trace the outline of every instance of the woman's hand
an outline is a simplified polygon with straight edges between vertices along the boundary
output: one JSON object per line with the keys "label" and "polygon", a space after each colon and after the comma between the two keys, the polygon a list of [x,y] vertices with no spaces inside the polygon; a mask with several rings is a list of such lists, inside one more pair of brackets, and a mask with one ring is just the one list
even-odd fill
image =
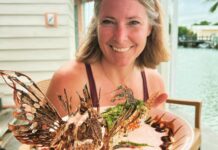
{"label": "woman's hand", "polygon": [[167,100],[168,96],[166,93],[161,93],[157,92],[157,93],[152,94],[147,101],[148,105],[148,107],[153,108],[157,108],[158,107],[163,108],[164,102]]}

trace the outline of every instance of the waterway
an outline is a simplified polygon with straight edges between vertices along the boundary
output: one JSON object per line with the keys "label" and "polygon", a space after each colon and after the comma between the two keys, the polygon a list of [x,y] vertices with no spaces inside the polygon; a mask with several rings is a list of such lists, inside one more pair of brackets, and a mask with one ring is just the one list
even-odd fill
{"label": "waterway", "polygon": [[176,66],[175,73],[176,71],[175,90],[175,96],[179,98],[194,99],[202,100],[203,104],[202,113],[202,124],[210,129],[217,134],[218,132],[218,50],[212,49],[207,49],[185,48],[178,48],[176,55]]}

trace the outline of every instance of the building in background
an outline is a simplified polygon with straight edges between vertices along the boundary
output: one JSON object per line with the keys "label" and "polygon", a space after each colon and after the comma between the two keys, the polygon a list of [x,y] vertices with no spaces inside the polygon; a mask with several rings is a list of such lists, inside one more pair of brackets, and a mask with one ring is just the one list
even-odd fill
{"label": "building in background", "polygon": [[214,48],[217,47],[218,43],[217,38],[218,40],[218,25],[193,25],[191,28],[193,32],[197,34],[197,40],[201,40],[205,41],[205,44],[202,46],[206,46]]}

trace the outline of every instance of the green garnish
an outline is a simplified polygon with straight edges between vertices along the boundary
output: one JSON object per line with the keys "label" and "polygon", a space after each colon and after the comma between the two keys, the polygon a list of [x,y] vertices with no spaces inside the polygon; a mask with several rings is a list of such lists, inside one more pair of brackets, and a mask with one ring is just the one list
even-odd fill
{"label": "green garnish", "polygon": [[114,125],[114,124],[117,120],[122,114],[126,109],[127,111],[130,107],[134,107],[132,114],[134,111],[138,111],[142,113],[143,115],[143,112],[146,112],[144,104],[144,102],[140,100],[136,100],[135,103],[130,103],[126,102],[122,104],[119,104],[113,107],[109,108],[104,112],[101,114],[104,119],[106,123],[107,128],[110,130]]}
{"label": "green garnish", "polygon": [[144,146],[150,147],[154,147],[145,143],[139,143],[128,141],[122,141],[117,144],[119,145],[115,145],[113,148],[115,149],[122,148],[129,148],[142,147],[146,147]]}

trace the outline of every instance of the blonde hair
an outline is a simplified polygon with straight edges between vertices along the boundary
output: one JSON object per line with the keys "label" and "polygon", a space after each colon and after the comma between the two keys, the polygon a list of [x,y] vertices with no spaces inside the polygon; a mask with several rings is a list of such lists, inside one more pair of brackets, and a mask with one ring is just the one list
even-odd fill
{"label": "blonde hair", "polygon": [[[159,0],[138,0],[145,8],[146,9],[149,20],[150,25],[152,26],[152,30],[150,35],[147,38],[147,42],[145,47],[143,51],[136,60],[135,62],[136,66],[140,67],[144,67],[155,68],[160,62],[167,61],[168,59],[168,52],[165,44],[166,44],[164,36],[163,25],[163,14],[161,6]],[[97,24],[100,7],[102,0],[95,0],[94,7],[94,15],[91,22],[88,30],[88,34],[86,39],[81,45],[77,54],[77,60],[81,62],[88,63],[93,63],[101,60],[103,54],[102,53],[99,46],[97,34]]]}

